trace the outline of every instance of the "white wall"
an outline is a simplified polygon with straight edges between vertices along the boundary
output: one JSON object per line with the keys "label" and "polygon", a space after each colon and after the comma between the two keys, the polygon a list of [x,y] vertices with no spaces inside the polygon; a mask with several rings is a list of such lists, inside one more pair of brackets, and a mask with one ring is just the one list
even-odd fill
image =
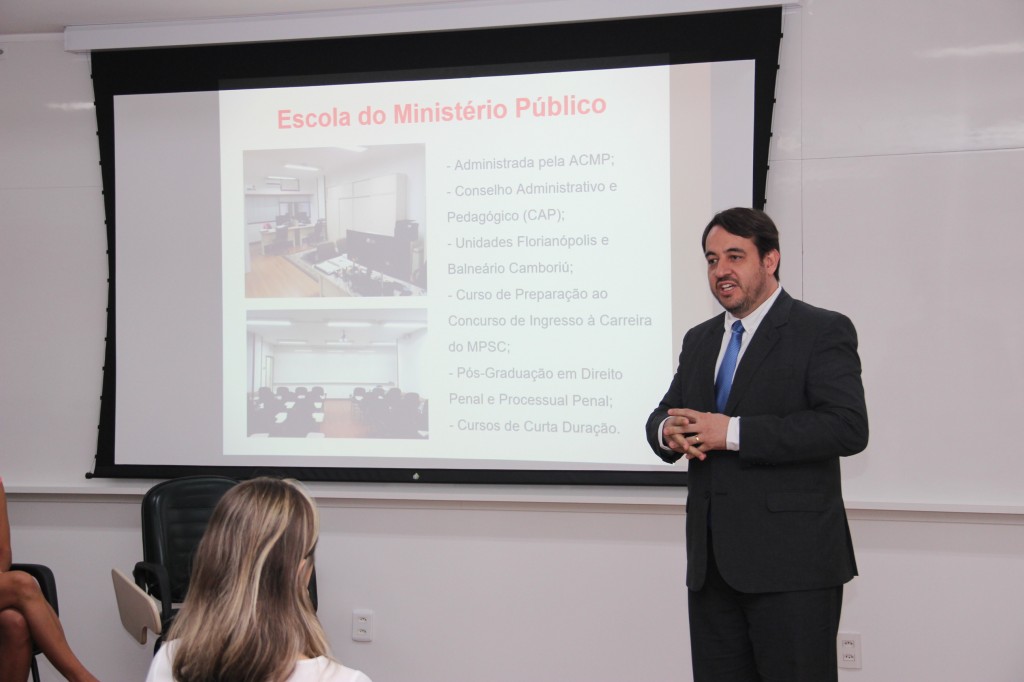
{"label": "white wall", "polygon": [[[685,597],[678,583],[684,564],[679,507],[659,506],[643,512],[622,506],[322,500],[322,532],[317,558],[320,615],[335,654],[348,665],[365,670],[377,682],[520,682],[525,679],[579,680],[684,679],[687,660],[680,638],[685,636]],[[142,680],[152,649],[138,645],[120,628],[110,581],[111,566],[128,572],[140,556],[138,496],[15,495],[11,507],[16,552],[21,559],[50,564],[57,576],[62,618],[73,647],[101,680]],[[351,610],[364,607],[375,611],[373,643],[351,641]]]}
{"label": "white wall", "polygon": [[[1024,269],[1015,265],[1012,254],[1024,246],[1017,206],[1024,163],[1024,4],[1016,0],[903,0],[899,3],[811,0],[800,10],[785,13],[767,207],[783,229],[783,282],[787,287],[788,254],[802,255],[802,296],[809,302],[848,313],[858,327],[872,431],[867,455],[843,463],[846,498],[884,506],[904,504],[1024,507],[1024,458],[993,425],[1014,423],[1024,409],[1024,368],[1018,349],[1024,330],[1024,308],[1011,300],[1024,286]],[[971,433],[969,444],[959,437],[965,430]]]}
{"label": "white wall", "polygon": [[[1019,344],[1022,328],[1018,194],[1024,171],[1024,2],[1009,0],[882,0],[811,0],[786,11],[767,208],[783,229],[784,283],[796,296],[847,312],[859,326],[873,431],[870,450],[843,465],[861,576],[847,587],[842,628],[863,636],[864,669],[840,672],[842,681],[970,680],[1019,681],[1024,653],[1015,641],[1024,628],[1024,515],[1020,498],[1022,463],[1010,421],[1024,411]],[[318,489],[325,509],[320,559],[321,615],[339,657],[382,682],[499,682],[523,680],[668,682],[689,679],[680,493],[662,491],[465,489],[418,500],[403,487],[338,486]],[[83,481],[95,448],[106,306],[106,260],[94,115],[73,105],[92,100],[88,61],[63,51],[58,38],[0,39],[0,144],[6,163],[0,164],[0,286],[0,318],[6,321],[0,364],[0,472],[10,490],[16,556],[50,564],[57,574],[64,622],[73,646],[103,680],[141,679],[149,655],[119,628],[109,581],[109,567],[128,569],[139,556],[138,498],[148,483]],[[348,638],[351,608],[375,610],[375,642],[359,645]],[[993,346],[1013,352],[998,364]],[[978,386],[992,386],[994,397],[979,394]]]}

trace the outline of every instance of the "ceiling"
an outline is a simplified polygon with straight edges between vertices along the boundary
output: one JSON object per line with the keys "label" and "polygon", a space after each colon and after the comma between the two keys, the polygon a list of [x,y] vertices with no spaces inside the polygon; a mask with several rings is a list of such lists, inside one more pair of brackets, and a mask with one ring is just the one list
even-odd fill
{"label": "ceiling", "polygon": [[[324,11],[345,11],[380,10],[385,8],[439,6],[457,4],[466,5],[468,0],[290,0],[286,3],[275,0],[15,0],[0,0],[0,35],[51,33],[59,33],[69,26],[78,26],[262,16]],[[479,4],[489,0],[470,0]]]}
{"label": "ceiling", "polygon": [[[391,167],[415,154],[422,158],[423,152],[422,145],[377,145],[369,147],[331,147],[274,149],[245,151],[243,165],[244,182],[248,192],[258,192],[267,191],[268,177],[293,177],[299,180],[299,186],[308,190],[316,187],[317,177],[326,177],[329,181],[340,178],[350,181],[371,177],[372,169]],[[367,171],[362,176],[358,176],[361,170]],[[297,164],[306,168],[296,168]]]}

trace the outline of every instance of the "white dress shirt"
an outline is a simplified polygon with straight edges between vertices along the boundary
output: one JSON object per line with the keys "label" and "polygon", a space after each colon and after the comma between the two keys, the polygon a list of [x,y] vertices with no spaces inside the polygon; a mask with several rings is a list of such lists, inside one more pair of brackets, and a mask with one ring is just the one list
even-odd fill
{"label": "white dress shirt", "polygon": [[[783,289],[780,284],[773,293],[760,305],[742,319],[744,330],[735,368],[739,367],[740,362],[753,336],[767,312],[777,299]],[[725,333],[723,336],[721,348],[716,363],[715,374],[716,378],[731,335],[731,329],[734,322],[741,319],[726,311],[724,322]],[[726,441],[727,449],[731,451],[738,451],[740,447],[740,441],[739,417],[730,417]]]}
{"label": "white dress shirt", "polygon": [[[744,330],[735,368],[738,368],[746,349],[767,312],[777,299],[783,289],[780,284],[773,293],[760,305],[743,318],[738,318],[726,310],[724,321],[724,331],[720,351],[717,359],[714,374],[716,378],[730,339],[732,326],[735,321],[742,319]],[[740,447],[740,440],[739,417],[730,417],[728,427],[726,439],[726,449],[732,451],[738,451]],[[665,445],[663,435],[666,419],[660,424],[660,431],[662,435],[661,447],[666,450],[670,449]]]}

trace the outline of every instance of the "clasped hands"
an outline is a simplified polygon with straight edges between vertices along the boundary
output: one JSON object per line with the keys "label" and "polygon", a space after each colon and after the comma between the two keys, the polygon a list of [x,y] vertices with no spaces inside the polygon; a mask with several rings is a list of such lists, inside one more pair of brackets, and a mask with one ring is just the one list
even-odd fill
{"label": "clasped hands", "polygon": [[668,411],[668,418],[664,421],[662,437],[664,442],[671,450],[683,454],[687,460],[697,459],[704,460],[708,451],[717,450],[725,450],[729,419],[728,415],[700,412],[689,409],[673,408]]}

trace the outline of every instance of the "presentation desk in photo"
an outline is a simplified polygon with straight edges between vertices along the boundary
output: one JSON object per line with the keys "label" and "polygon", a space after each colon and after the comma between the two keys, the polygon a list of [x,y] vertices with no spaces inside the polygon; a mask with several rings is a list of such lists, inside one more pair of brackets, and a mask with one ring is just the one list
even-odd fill
{"label": "presentation desk in photo", "polygon": [[314,267],[319,272],[321,296],[422,296],[427,292],[422,288],[410,283],[361,265],[349,259],[346,254],[317,263]]}
{"label": "presentation desk in photo", "polygon": [[302,247],[302,240],[311,234],[316,225],[315,223],[308,223],[277,227],[264,227],[260,229],[261,251],[263,255],[268,255],[268,248],[275,242],[279,230],[286,230],[292,246],[297,249]]}

